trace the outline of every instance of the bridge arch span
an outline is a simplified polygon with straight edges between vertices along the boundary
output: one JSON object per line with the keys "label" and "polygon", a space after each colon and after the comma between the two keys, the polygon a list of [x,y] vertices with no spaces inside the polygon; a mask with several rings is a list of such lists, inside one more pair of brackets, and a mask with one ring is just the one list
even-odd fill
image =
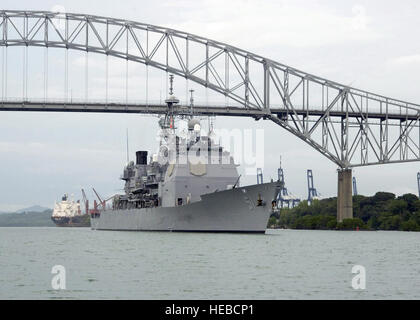
{"label": "bridge arch span", "polygon": [[234,101],[252,116],[258,111],[258,116],[272,120],[307,143],[337,164],[340,168],[420,160],[420,105],[402,101],[343,85],[305,72],[227,44],[177,30],[131,21],[91,15],[40,11],[22,11],[0,10],[0,47],[27,46],[58,48],[98,53],[144,64],[185,78],[221,94]]}

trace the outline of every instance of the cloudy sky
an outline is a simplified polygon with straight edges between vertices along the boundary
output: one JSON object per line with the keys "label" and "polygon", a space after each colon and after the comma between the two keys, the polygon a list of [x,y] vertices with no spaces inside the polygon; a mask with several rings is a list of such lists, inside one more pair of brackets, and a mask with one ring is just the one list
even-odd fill
{"label": "cloudy sky", "polygon": [[[420,71],[420,44],[418,40],[420,5],[419,1],[400,1],[397,6],[394,1],[300,1],[214,0],[144,1],[140,0],[108,1],[18,1],[2,0],[1,9],[49,10],[60,7],[69,12],[92,14],[128,19],[183,30],[233,45],[320,76],[359,88],[412,102],[420,102],[418,75]],[[126,128],[130,129],[130,152],[142,149],[152,151],[156,149],[157,118],[133,115],[53,114],[0,113],[0,211],[9,211],[36,204],[51,207],[63,192],[73,193],[80,198],[80,187],[88,189],[93,186],[105,196],[118,192],[123,186],[118,178],[126,160],[125,145]],[[336,166],[298,139],[270,122],[258,122],[248,119],[229,119],[219,118],[214,122],[217,128],[264,129],[264,171],[266,178],[275,177],[281,155],[286,175],[288,189],[302,198],[306,198],[306,169],[313,169],[316,187],[324,197],[336,195]],[[378,191],[388,191],[400,194],[409,192],[417,193],[416,174],[420,169],[417,163],[359,168],[354,170],[360,194],[371,195]],[[109,98],[121,96],[124,65],[117,61],[110,61]],[[130,96],[144,100],[144,69],[140,66],[130,66]],[[72,96],[83,97],[83,91],[77,77],[83,74],[83,55],[74,54],[69,57],[72,73]],[[43,96],[36,84],[42,82],[40,62],[42,51],[32,53],[29,59],[31,70],[30,95]],[[103,74],[95,74],[95,63],[100,65],[104,57],[90,58],[89,66],[92,70],[91,94],[98,98],[105,95]],[[155,84],[150,91],[150,99],[159,100],[166,91],[164,75],[150,70],[151,82]],[[18,96],[20,91],[17,75],[13,75],[15,56],[21,57],[17,50],[16,55],[9,53],[9,96]],[[62,77],[54,73],[54,66],[62,65],[63,56],[51,54],[51,96],[56,88],[62,88]],[[255,176],[244,176],[243,184],[254,183]],[[188,98],[180,93],[181,100]]]}

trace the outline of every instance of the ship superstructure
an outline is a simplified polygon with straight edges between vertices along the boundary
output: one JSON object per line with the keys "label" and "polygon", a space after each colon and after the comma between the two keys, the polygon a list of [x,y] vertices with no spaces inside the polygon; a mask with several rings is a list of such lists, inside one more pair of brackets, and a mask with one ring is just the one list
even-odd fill
{"label": "ship superstructure", "polygon": [[239,185],[237,167],[229,153],[207,136],[202,137],[200,133],[201,129],[199,121],[191,118],[188,122],[188,133],[187,137],[180,138],[173,129],[165,128],[165,122],[160,121],[162,132],[159,153],[151,156],[148,162],[148,151],[140,151],[136,153],[136,162],[131,162],[125,167],[121,179],[125,181],[125,194],[114,197],[113,205],[114,209],[124,209],[179,206],[199,201],[202,194],[225,190]]}

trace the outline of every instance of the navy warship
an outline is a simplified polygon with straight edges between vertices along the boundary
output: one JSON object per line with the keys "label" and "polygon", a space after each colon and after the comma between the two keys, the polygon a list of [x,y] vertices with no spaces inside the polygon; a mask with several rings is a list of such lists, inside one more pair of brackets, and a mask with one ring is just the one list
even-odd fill
{"label": "navy warship", "polygon": [[[115,195],[110,199],[112,206],[101,202],[100,210],[91,216],[91,229],[96,230],[135,231],[212,232],[228,232],[265,233],[269,217],[276,205],[277,194],[281,188],[280,181],[241,187],[237,167],[231,154],[215,141],[211,134],[202,137],[200,120],[192,114],[193,101],[191,97],[191,113],[187,116],[175,115],[172,108],[180,102],[173,94],[173,76],[171,76],[169,98],[165,101],[168,106],[167,114],[160,117],[159,152],[149,157],[147,151],[137,151],[136,162],[130,162],[125,166],[121,179],[125,181],[124,194]],[[177,117],[188,122],[187,131],[182,135],[178,134],[175,121]]]}

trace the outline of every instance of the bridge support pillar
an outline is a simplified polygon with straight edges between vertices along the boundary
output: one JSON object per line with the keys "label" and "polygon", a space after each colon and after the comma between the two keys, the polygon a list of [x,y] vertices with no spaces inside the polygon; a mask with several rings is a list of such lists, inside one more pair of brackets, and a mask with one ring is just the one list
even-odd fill
{"label": "bridge support pillar", "polygon": [[345,219],[353,219],[353,209],[352,186],[352,169],[342,169],[338,171],[338,184],[337,207],[337,221],[341,222]]}

